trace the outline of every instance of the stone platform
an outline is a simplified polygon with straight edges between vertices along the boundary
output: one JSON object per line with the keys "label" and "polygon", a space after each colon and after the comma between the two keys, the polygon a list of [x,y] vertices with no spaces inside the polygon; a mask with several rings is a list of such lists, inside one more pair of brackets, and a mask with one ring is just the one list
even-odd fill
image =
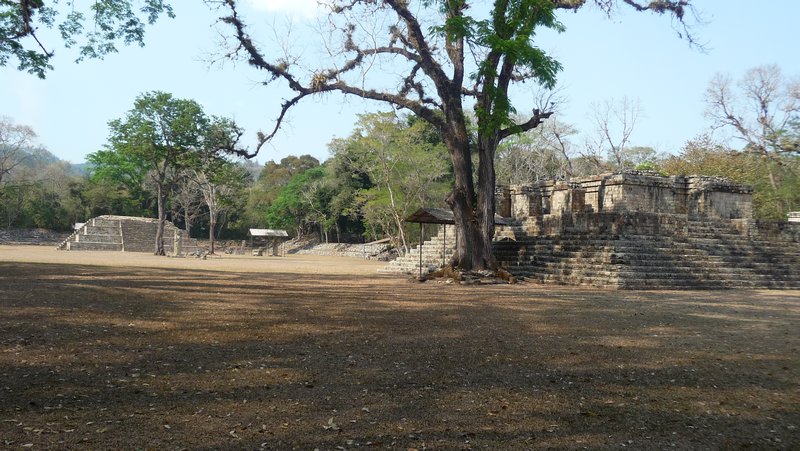
{"label": "stone platform", "polygon": [[[517,277],[544,283],[595,286],[622,289],[800,288],[800,223],[780,222],[760,222],[752,219],[752,188],[714,177],[663,177],[648,173],[621,173],[580,178],[565,182],[549,181],[530,186],[515,186],[498,191],[497,213],[509,219],[510,225],[497,226],[494,245],[497,262]],[[416,274],[419,269],[419,249],[387,266],[386,271]],[[425,243],[422,250],[436,254],[423,258],[423,274],[441,267],[442,243]]]}
{"label": "stone platform", "polygon": [[[155,248],[155,239],[158,219],[148,218],[107,215],[91,218],[71,235],[57,246],[57,250],[77,250],[143,252],[153,252]],[[174,255],[179,255],[191,244],[184,238],[181,230],[174,226],[171,222],[166,222],[164,229],[164,246],[166,251]]]}

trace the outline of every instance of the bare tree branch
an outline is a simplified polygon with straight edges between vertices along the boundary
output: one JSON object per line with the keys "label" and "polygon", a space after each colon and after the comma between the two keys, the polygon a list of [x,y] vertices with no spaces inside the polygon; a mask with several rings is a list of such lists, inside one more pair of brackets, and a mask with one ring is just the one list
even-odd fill
{"label": "bare tree branch", "polygon": [[499,134],[500,140],[517,133],[528,131],[538,126],[546,119],[552,116],[555,112],[551,111],[544,112],[539,109],[534,109],[531,118],[521,124],[503,129],[500,130]]}

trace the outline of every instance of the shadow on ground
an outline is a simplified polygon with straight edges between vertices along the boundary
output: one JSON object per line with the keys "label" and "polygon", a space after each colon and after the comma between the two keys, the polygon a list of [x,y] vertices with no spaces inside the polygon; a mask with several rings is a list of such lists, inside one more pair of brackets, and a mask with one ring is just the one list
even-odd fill
{"label": "shadow on ground", "polygon": [[361,279],[348,276],[206,272],[182,270],[0,263],[0,438],[2,447],[254,449],[351,449],[355,448],[430,449],[730,448],[797,449],[800,423],[800,293],[795,291],[685,292],[626,292],[542,287],[534,285],[464,287],[384,277]]}

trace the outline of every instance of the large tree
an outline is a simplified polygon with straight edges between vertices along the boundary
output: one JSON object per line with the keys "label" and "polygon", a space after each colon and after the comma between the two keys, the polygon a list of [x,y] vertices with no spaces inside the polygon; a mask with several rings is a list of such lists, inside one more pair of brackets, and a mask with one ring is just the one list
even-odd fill
{"label": "large tree", "polygon": [[135,100],[133,108],[122,118],[110,122],[109,150],[122,156],[121,160],[141,162],[147,170],[148,176],[155,191],[159,221],[155,241],[155,255],[165,255],[163,239],[167,196],[176,176],[191,160],[191,154],[203,148],[203,136],[209,125],[209,120],[198,103],[192,100],[176,99],[170,94],[162,92],[150,92],[140,96]]}
{"label": "large tree", "polygon": [[[513,84],[534,80],[549,88],[554,85],[560,64],[535,45],[534,38],[540,28],[564,30],[556,15],[558,9],[576,10],[591,3],[610,12],[617,2],[610,0],[497,0],[488,8],[462,0],[334,0],[324,4],[330,8],[324,48],[330,51],[330,64],[307,70],[299,55],[274,54],[254,40],[235,0],[208,1],[226,10],[220,21],[230,26],[236,45],[228,54],[232,58],[239,57],[266,73],[264,83],[280,80],[295,93],[284,101],[273,131],[259,137],[262,143],[274,136],[289,110],[306,97],[335,92],[387,103],[396,108],[409,110],[432,125],[439,133],[448,150],[454,169],[454,187],[447,200],[453,212],[458,233],[453,265],[467,270],[495,267],[491,244],[494,232],[495,152],[504,138],[535,128],[553,112],[535,108],[522,123],[513,120],[515,109],[509,91]],[[619,0],[637,10],[672,14],[682,25],[690,0],[655,0],[648,2]],[[469,100],[474,106],[477,129],[476,136],[470,137],[464,103]],[[477,172],[474,168],[473,154],[477,156]],[[396,83],[386,79],[397,74]]]}
{"label": "large tree", "polygon": [[[147,24],[153,24],[162,13],[174,18],[172,8],[162,0],[95,0],[87,7],[76,6],[74,1],[42,0],[0,0],[0,67],[6,66],[12,58],[17,60],[18,70],[25,70],[42,78],[53,68],[51,63],[56,45],[52,38],[42,38],[40,30],[56,28],[61,36],[61,41],[66,48],[78,46],[79,50],[78,60],[85,58],[101,58],[105,55],[117,51],[116,43],[144,45],[144,29]],[[90,27],[84,26],[87,21]]]}

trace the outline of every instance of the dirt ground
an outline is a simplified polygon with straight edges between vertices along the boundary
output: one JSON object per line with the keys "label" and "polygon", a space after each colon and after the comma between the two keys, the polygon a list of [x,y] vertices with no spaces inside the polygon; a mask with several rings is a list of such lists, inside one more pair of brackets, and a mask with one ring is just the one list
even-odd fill
{"label": "dirt ground", "polygon": [[7,449],[386,449],[800,449],[800,291],[624,292],[541,286],[532,284],[468,286],[410,282],[408,278],[376,274],[381,263],[342,258],[309,256],[176,259],[129,253],[65,252],[30,246],[0,246],[0,448]]}

